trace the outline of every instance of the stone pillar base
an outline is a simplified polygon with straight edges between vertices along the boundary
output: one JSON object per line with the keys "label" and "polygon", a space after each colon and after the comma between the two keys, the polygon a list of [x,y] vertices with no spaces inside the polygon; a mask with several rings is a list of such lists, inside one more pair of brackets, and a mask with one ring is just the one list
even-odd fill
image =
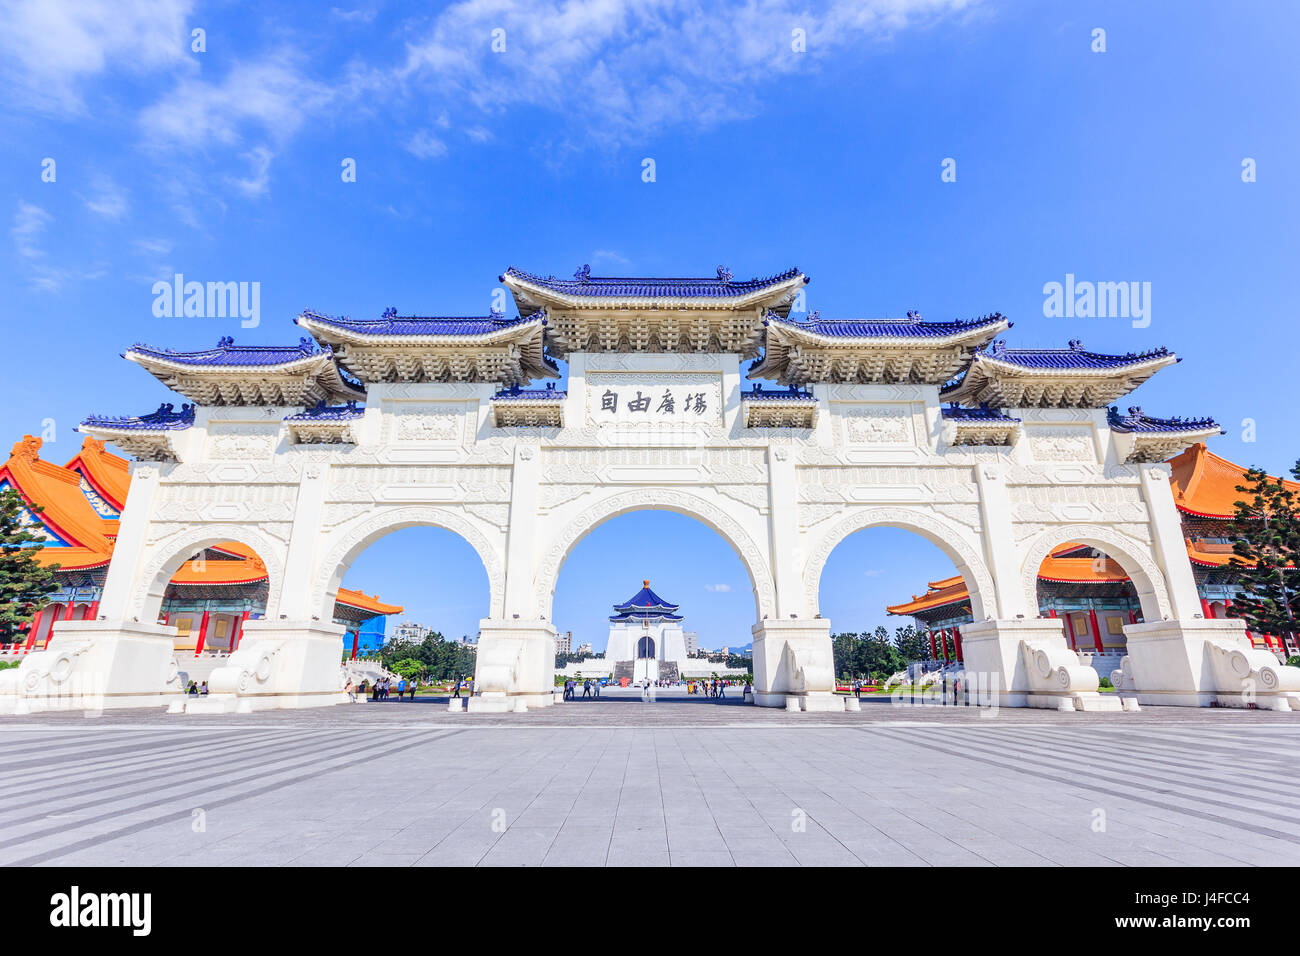
{"label": "stone pillar base", "polygon": [[1071,711],[1122,711],[1123,703],[1117,696],[1099,694],[1099,675],[1065,644],[1062,620],[1049,618],[1017,619],[1011,620],[992,620],[967,624],[961,628],[964,674],[963,685],[972,704],[983,706],[1027,707]]}
{"label": "stone pillar base", "polygon": [[830,621],[822,619],[769,620],[760,621],[752,628],[755,702],[758,706],[787,707],[787,696],[800,698],[801,709],[810,712],[834,712],[843,710],[843,700],[835,694],[833,656],[830,638]]}
{"label": "stone pillar base", "polygon": [[1244,621],[1236,619],[1193,619],[1180,621],[1161,621],[1125,626],[1127,655],[1111,680],[1127,682],[1142,705],[1258,707],[1279,710],[1300,710],[1300,669],[1279,664],[1272,653],[1254,648],[1246,634]]}
{"label": "stone pillar base", "polygon": [[555,646],[556,630],[549,622],[538,620],[503,620],[485,619],[480,622],[480,633],[477,648],[474,696],[467,705],[470,712],[516,712],[518,699],[522,699],[528,709],[542,708],[554,705]]}
{"label": "stone pillar base", "polygon": [[208,681],[210,694],[205,697],[189,697],[186,702],[186,713],[246,713],[270,709],[296,709],[348,703],[341,664],[345,627],[331,623],[292,621],[247,620],[240,643],[223,666],[213,670]]}
{"label": "stone pillar base", "polygon": [[56,622],[49,648],[28,654],[19,667],[0,672],[0,714],[22,714],[54,710],[83,710],[91,713],[109,709],[158,706],[170,707],[183,699],[174,652],[175,627],[148,623],[86,620]]}

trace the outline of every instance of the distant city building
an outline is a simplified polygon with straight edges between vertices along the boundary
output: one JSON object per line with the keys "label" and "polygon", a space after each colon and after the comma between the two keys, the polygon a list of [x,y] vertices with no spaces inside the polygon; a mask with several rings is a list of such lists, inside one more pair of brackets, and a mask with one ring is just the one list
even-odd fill
{"label": "distant city building", "polygon": [[699,645],[698,632],[692,631],[684,631],[683,636],[685,643],[687,656],[694,657],[699,655]]}
{"label": "distant city building", "polygon": [[729,646],[724,645],[719,649],[718,653],[725,656],[729,654],[730,652]]}
{"label": "distant city building", "polygon": [[393,634],[393,641],[408,641],[420,644],[433,630],[413,621],[404,621],[395,627]]}
{"label": "distant city building", "polygon": [[572,632],[568,631],[562,634],[556,636],[556,654],[571,654]]}
{"label": "distant city building", "polygon": [[580,655],[585,654],[589,655],[593,653],[591,644],[585,642],[577,646],[575,653]]}

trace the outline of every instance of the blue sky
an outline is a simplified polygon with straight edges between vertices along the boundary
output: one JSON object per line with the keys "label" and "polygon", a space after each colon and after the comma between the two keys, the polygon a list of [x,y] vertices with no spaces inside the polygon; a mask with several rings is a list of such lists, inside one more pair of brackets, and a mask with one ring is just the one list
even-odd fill
{"label": "blue sky", "polygon": [[[935,320],[1001,311],[1015,321],[1011,344],[1056,345],[1077,337],[1092,349],[1125,351],[1167,344],[1185,358],[1125,400],[1155,414],[1212,415],[1229,430],[1212,447],[1232,460],[1284,471],[1300,456],[1300,432],[1293,423],[1300,188],[1289,169],[1300,145],[1293,43],[1300,12],[1294,3],[962,2],[939,0],[724,4],[479,2],[424,8],[389,3],[247,4],[128,0],[80,9],[53,1],[7,4],[0,13],[3,242],[0,308],[11,367],[0,423],[15,442],[25,432],[53,434],[43,454],[66,461],[80,442],[72,427],[88,413],[144,413],[172,395],[117,354],[136,340],[177,348],[208,346],[227,333],[244,343],[297,341],[292,319],[304,307],[351,315],[484,313],[506,265],[562,275],[588,261],[596,274],[710,274],[720,262],[742,277],[798,266],[810,274],[809,305],[828,317],[897,316],[912,308]],[[751,614],[741,565],[707,529],[658,515],[618,518],[582,544],[561,576],[556,623],[581,633],[648,575],[699,618],[703,643],[722,645]],[[927,544],[882,532],[884,544],[845,544],[823,577],[824,612],[840,627],[857,631],[883,620],[879,608],[948,573],[951,565]],[[431,574],[412,593],[394,594],[406,532],[386,539],[355,565],[346,582],[411,606],[413,615],[453,635],[472,630],[482,611],[455,611],[480,569],[429,554]],[[152,284],[177,272],[200,281],[259,281],[262,324],[246,330],[233,320],[154,318]],[[1043,285],[1065,278],[1152,283],[1151,325],[1135,329],[1127,319],[1045,319]],[[644,548],[647,519],[673,547],[622,562],[630,540]],[[943,159],[956,159],[956,182],[941,182]],[[357,182],[342,182],[341,163],[356,160]],[[1256,161],[1257,182],[1241,181],[1245,158]],[[205,30],[205,52],[191,52],[192,30]],[[1105,29],[1106,52],[1092,52],[1095,28]],[[792,30],[804,30],[806,52],[792,51]],[[41,181],[44,159],[55,160],[55,182]],[[655,182],[642,182],[644,159],[655,160]],[[491,51],[496,29],[504,30],[505,52]]]}

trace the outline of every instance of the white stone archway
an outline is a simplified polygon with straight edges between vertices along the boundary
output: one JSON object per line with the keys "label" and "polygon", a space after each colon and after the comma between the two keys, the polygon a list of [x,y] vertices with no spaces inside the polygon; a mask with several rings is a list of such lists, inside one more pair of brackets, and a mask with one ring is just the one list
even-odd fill
{"label": "white stone archway", "polygon": [[805,591],[809,613],[819,614],[820,579],[830,555],[838,545],[851,535],[871,527],[895,527],[918,534],[938,547],[951,559],[965,582],[970,594],[973,618],[978,621],[994,616],[997,605],[992,575],[976,549],[959,526],[915,508],[865,508],[852,513],[821,534],[809,554],[804,571]]}
{"label": "white stone archway", "polygon": [[134,621],[151,622],[157,619],[166,588],[177,572],[192,558],[204,549],[226,542],[235,542],[251,548],[267,569],[268,589],[265,617],[272,619],[279,613],[279,599],[283,586],[285,545],[258,530],[255,525],[235,524],[217,524],[181,528],[150,544],[137,578],[138,584],[129,601],[128,612]]}
{"label": "white stone archway", "polygon": [[504,562],[500,550],[474,522],[456,510],[437,506],[408,506],[387,508],[356,519],[335,532],[323,557],[319,560],[313,580],[311,606],[318,608],[321,620],[328,620],[335,596],[351,563],[373,543],[390,534],[407,528],[424,526],[440,528],[458,535],[472,547],[482,563],[487,576],[489,591],[489,617],[499,617],[503,614],[505,581]]}
{"label": "white stone archway", "polygon": [[650,510],[670,511],[697,520],[715,532],[731,546],[749,575],[754,596],[756,620],[775,615],[775,589],[767,555],[736,518],[720,507],[695,494],[669,488],[652,488],[614,493],[593,501],[584,501],[581,514],[569,522],[556,534],[537,568],[534,584],[534,606],[540,619],[552,620],[554,593],[562,566],[579,542],[601,525],[622,515],[637,511]]}
{"label": "white stone archway", "polygon": [[1074,542],[1096,548],[1119,563],[1129,577],[1138,595],[1144,618],[1150,622],[1168,618],[1171,614],[1168,590],[1164,573],[1149,554],[1149,547],[1116,530],[1097,525],[1077,525],[1049,529],[1030,541],[1025,549],[1021,569],[1021,585],[1028,606],[1036,609],[1038,576],[1043,562],[1053,550],[1067,543]]}

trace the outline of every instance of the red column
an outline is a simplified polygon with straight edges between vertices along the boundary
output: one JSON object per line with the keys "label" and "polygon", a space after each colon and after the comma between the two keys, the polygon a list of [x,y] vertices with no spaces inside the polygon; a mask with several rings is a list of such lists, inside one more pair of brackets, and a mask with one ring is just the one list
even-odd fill
{"label": "red column", "polygon": [[248,620],[250,612],[245,610],[235,624],[230,646],[231,653],[237,649],[242,636],[244,622]]}
{"label": "red column", "polygon": [[351,659],[356,660],[358,655],[359,645],[359,628],[353,629],[353,638],[351,654]]}
{"label": "red column", "polygon": [[1137,612],[1132,610],[1129,613],[1130,624],[1137,624]]}
{"label": "red column", "polygon": [[1209,601],[1204,597],[1201,598],[1201,603],[1203,611],[1203,617],[1206,619],[1214,619],[1214,614]]}
{"label": "red column", "polygon": [[933,630],[927,630],[931,652],[931,660],[938,660],[938,653]]}
{"label": "red column", "polygon": [[[46,635],[43,648],[48,648],[49,644],[52,639],[54,631],[54,624],[62,618],[63,604],[58,604],[53,606],[50,622],[50,627]],[[68,616],[70,619],[72,612],[72,605],[68,605]]]}
{"label": "red column", "polygon": [[1077,641],[1071,614],[1067,613],[1064,618],[1066,627],[1068,642],[1071,649],[1077,651]]}
{"label": "red column", "polygon": [[1098,621],[1098,617],[1094,608],[1090,608],[1089,612],[1090,620],[1090,624],[1093,634],[1095,647],[1098,654],[1104,654],[1104,647]]}
{"label": "red column", "polygon": [[94,601],[88,606],[87,611],[86,619],[92,620],[96,620],[98,616],[99,601]]}
{"label": "red column", "polygon": [[956,661],[960,663],[964,662],[961,643],[959,628],[953,627],[953,634]]}
{"label": "red column", "polygon": [[944,661],[946,663],[950,661],[947,640],[947,634],[945,630],[941,629],[940,632],[940,640],[942,648]]}
{"label": "red column", "polygon": [[209,620],[209,612],[206,608],[202,615],[198,639],[196,643],[195,652],[195,657],[199,657],[205,645]]}
{"label": "red column", "polygon": [[31,651],[34,647],[38,631],[43,621],[47,608],[43,608],[33,616],[28,632],[28,638],[24,649],[24,653]]}

